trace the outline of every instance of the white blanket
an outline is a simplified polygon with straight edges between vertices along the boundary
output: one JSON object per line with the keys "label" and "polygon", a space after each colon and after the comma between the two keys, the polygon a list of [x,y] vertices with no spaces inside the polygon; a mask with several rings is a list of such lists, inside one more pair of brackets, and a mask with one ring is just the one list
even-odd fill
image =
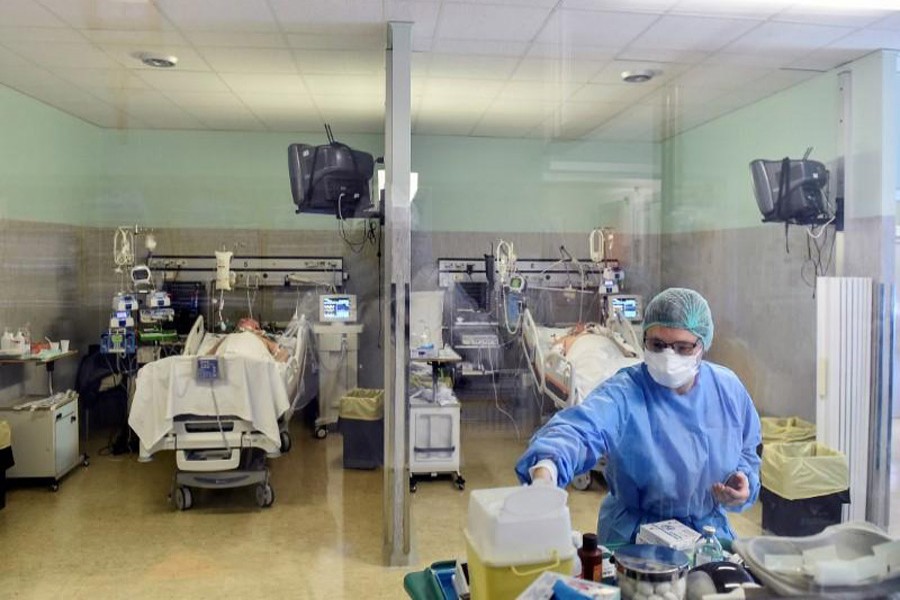
{"label": "white blanket", "polygon": [[231,415],[252,423],[253,427],[275,443],[280,443],[278,420],[290,407],[284,377],[285,365],[270,359],[261,360],[227,353],[219,356],[221,378],[213,381],[199,380],[196,375],[196,356],[172,356],[146,365],[138,372],[134,397],[128,423],[139,437],[143,446],[150,449],[172,429],[174,418],[179,415],[191,414],[208,416]]}
{"label": "white blanket", "polygon": [[572,344],[566,354],[566,358],[574,367],[575,404],[581,403],[588,394],[601,383],[605,381],[621,369],[639,363],[641,359],[633,357],[625,357],[615,343],[606,336],[598,334],[585,334],[578,337]]}

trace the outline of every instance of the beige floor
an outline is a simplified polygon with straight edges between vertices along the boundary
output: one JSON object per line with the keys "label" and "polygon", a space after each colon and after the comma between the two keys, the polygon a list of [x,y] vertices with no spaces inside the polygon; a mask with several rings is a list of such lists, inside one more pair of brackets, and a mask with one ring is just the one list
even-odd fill
{"label": "beige floor", "polygon": [[[92,446],[92,466],[72,472],[55,494],[42,487],[10,490],[0,521],[0,598],[243,598],[264,596],[298,598],[403,598],[402,577],[409,571],[420,569],[434,561],[464,556],[463,532],[469,489],[516,484],[512,467],[526,440],[517,440],[511,428],[473,424],[463,426],[464,475],[468,483],[466,492],[459,492],[448,480],[421,483],[412,498],[413,564],[405,568],[385,568],[381,562],[382,471],[353,471],[341,469],[342,441],[338,434],[316,441],[296,422],[294,451],[270,463],[277,499],[272,509],[257,508],[248,489],[198,493],[195,508],[180,514],[165,500],[175,464],[169,453],[149,464],[140,464],[132,457],[99,457]],[[585,531],[594,529],[602,491],[596,485],[590,492],[571,492],[569,504],[575,529]],[[740,535],[757,534],[759,515],[753,511],[733,521]]]}

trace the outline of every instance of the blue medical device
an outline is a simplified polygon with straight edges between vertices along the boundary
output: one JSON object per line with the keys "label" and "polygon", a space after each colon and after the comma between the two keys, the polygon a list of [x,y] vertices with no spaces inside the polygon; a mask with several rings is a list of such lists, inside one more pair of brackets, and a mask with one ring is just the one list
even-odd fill
{"label": "blue medical device", "polygon": [[136,338],[134,330],[123,328],[112,328],[101,334],[101,340],[100,349],[103,354],[120,354],[127,355],[136,353]]}
{"label": "blue medical device", "polygon": [[197,377],[201,380],[213,381],[221,378],[221,371],[218,357],[214,356],[206,356],[197,358]]}

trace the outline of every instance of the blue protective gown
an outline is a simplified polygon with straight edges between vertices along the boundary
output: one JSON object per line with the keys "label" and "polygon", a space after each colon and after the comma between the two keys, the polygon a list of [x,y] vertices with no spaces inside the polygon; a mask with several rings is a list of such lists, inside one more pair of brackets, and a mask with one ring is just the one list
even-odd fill
{"label": "blue protective gown", "polygon": [[551,459],[558,468],[558,485],[564,487],[575,475],[592,470],[600,457],[607,456],[606,477],[610,490],[601,506],[598,523],[598,537],[602,543],[632,542],[641,524],[675,518],[698,532],[709,523],[716,527],[718,536],[730,539],[734,537],[725,515],[725,508],[717,503],[711,491],[713,483],[722,482],[735,470],[742,471],[749,479],[750,495],[746,504],[726,509],[740,512],[756,502],[759,491],[759,459],[756,451],[761,439],[759,417],[748,393],[735,374],[724,367],[703,361],[692,389],[682,396],[652,379],[643,363],[623,369],[592,391],[581,405],[560,411],[534,435],[527,450],[517,463],[516,470],[521,482],[530,482],[529,468],[542,459]]}

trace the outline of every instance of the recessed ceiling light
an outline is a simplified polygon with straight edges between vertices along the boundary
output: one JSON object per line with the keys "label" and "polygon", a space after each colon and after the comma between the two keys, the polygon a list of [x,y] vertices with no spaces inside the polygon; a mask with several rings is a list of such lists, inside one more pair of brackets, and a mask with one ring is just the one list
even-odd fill
{"label": "recessed ceiling light", "polygon": [[648,69],[647,70],[625,71],[621,72],[621,77],[624,82],[631,83],[644,83],[649,81],[658,73]]}
{"label": "recessed ceiling light", "polygon": [[145,52],[138,54],[138,56],[142,63],[150,67],[159,68],[170,68],[175,67],[178,61],[177,57],[173,55],[165,55]]}

